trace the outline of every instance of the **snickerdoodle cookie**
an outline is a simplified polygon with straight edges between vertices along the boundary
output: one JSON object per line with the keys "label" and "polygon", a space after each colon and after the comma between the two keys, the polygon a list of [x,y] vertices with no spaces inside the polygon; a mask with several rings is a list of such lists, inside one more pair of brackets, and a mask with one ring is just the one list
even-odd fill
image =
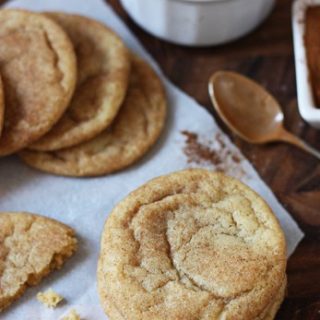
{"label": "snickerdoodle cookie", "polygon": [[14,301],[20,297],[28,286],[35,285],[45,276],[55,269],[59,269],[68,257],[72,255],[76,249],[76,241],[73,230],[67,226],[54,220],[44,217],[27,213],[0,213],[0,312]]}
{"label": "snickerdoodle cookie", "polygon": [[285,297],[287,285],[287,279],[285,278],[281,285],[281,286],[276,296],[269,306],[266,309],[256,320],[273,320],[275,317]]}
{"label": "snickerdoodle cookie", "polygon": [[126,94],[129,75],[130,63],[129,53],[122,41],[115,33],[100,23],[91,19],[80,16],[57,13],[51,13],[46,15],[51,18],[63,28],[70,38],[74,46],[76,52],[78,68],[78,75],[77,86],[74,95],[68,108],[63,116],[53,128],[46,135],[29,147],[36,150],[47,151],[55,150],[70,147],[91,139],[106,128],[114,119]]}
{"label": "snickerdoodle cookie", "polygon": [[0,10],[0,71],[3,81],[6,107],[5,109],[4,126],[0,142],[0,156],[8,155],[23,148],[38,139],[52,127],[66,109],[74,90],[76,82],[76,59],[72,44],[67,36],[60,26],[48,18],[40,14],[19,10]]}
{"label": "snickerdoodle cookie", "polygon": [[147,63],[136,57],[133,57],[129,88],[125,101],[112,125],[90,141],[67,149],[49,152],[41,152],[25,150],[20,153],[21,158],[29,165],[38,169],[59,175],[74,176],[95,176],[110,173],[121,169],[131,164],[144,155],[147,151],[156,141],[160,134],[164,124],[166,111],[166,100],[163,87],[158,77]]}
{"label": "snickerdoodle cookie", "polygon": [[106,222],[102,237],[100,257],[98,267],[98,285],[102,306],[111,320],[129,319],[133,320],[154,319],[211,319],[272,319],[283,298],[285,285],[286,251],[285,238],[277,219],[264,201],[252,190],[238,181],[222,174],[199,169],[178,172],[152,180],[132,193],[117,205]]}

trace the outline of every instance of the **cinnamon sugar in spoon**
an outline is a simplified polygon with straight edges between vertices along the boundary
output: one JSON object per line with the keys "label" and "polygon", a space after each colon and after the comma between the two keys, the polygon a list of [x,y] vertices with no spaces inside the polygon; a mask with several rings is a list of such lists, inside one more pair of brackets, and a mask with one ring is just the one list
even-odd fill
{"label": "cinnamon sugar in spoon", "polygon": [[264,88],[246,77],[233,72],[229,72],[219,71],[212,75],[209,81],[209,93],[213,104],[217,112],[229,128],[243,139],[251,143],[255,143],[259,144],[280,141],[290,143],[302,149],[320,159],[320,152],[311,147],[297,137],[286,130],[283,125],[284,115],[279,104],[272,95],[267,92]]}

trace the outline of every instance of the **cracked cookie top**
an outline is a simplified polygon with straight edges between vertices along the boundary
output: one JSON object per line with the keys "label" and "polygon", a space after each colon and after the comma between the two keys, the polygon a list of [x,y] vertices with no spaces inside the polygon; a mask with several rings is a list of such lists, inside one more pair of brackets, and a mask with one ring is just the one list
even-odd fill
{"label": "cracked cookie top", "polygon": [[99,291],[103,307],[112,320],[119,319],[258,319],[278,295],[285,283],[286,251],[284,235],[275,217],[265,202],[253,191],[238,181],[219,173],[199,169],[183,171],[155,179],[133,192],[116,207],[106,223],[101,242],[101,252],[98,270]]}
{"label": "cracked cookie top", "polygon": [[91,139],[106,128],[114,119],[122,103],[126,93],[129,76],[130,60],[128,51],[121,39],[112,31],[100,23],[91,19],[80,16],[60,13],[48,13],[47,16],[51,18],[63,28],[70,38],[74,46],[77,58],[78,70],[78,76],[76,89],[70,104],[62,118],[58,122],[46,135],[29,147],[32,149],[45,151],[54,150],[70,147]]}
{"label": "cracked cookie top", "polygon": [[138,57],[132,56],[132,67],[127,95],[125,100],[116,118],[110,126],[101,133],[91,140],[73,147],[55,151],[47,152],[41,152],[29,150],[22,151],[19,155],[27,164],[38,169],[60,175],[75,176],[92,176],[106,174],[125,168],[143,156],[147,151],[156,141],[159,136],[164,125],[166,112],[166,99],[163,87],[160,80],[148,64]]}
{"label": "cracked cookie top", "polygon": [[68,104],[73,93],[76,81],[76,59],[72,44],[63,30],[55,22],[40,14],[19,10],[0,10],[0,71],[4,86],[6,109],[5,107],[4,127],[0,142],[0,156],[11,154],[25,147],[36,140],[50,129],[61,116]]}
{"label": "cracked cookie top", "polygon": [[66,259],[73,254],[76,249],[76,241],[73,230],[67,226],[54,220],[29,213],[2,213],[0,215],[0,312],[23,294],[27,286],[36,285],[42,278],[55,269],[60,268]]}

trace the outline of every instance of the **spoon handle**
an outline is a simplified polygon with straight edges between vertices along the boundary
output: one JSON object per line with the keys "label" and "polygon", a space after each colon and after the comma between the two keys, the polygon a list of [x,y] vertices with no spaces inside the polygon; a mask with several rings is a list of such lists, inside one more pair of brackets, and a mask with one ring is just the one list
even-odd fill
{"label": "spoon handle", "polygon": [[299,138],[287,131],[284,131],[282,134],[281,139],[282,141],[287,142],[296,146],[310,154],[311,154],[320,160],[320,151],[317,150],[309,145]]}

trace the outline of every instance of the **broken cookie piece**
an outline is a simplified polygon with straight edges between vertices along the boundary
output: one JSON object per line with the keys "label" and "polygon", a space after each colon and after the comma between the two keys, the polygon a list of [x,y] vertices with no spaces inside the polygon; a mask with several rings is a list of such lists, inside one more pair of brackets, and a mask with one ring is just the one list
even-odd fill
{"label": "broken cookie piece", "polygon": [[37,300],[49,308],[56,308],[59,303],[63,300],[63,297],[61,296],[51,289],[50,289],[45,292],[39,292],[37,295]]}
{"label": "broken cookie piece", "polygon": [[61,319],[64,320],[81,320],[81,319],[77,312],[73,309],[66,315],[66,316]]}
{"label": "broken cookie piece", "polygon": [[75,252],[77,243],[74,231],[69,227],[57,221],[44,217],[28,213],[0,213],[0,312],[23,294],[27,287],[38,284],[40,280],[52,271],[61,267],[67,258]]}

